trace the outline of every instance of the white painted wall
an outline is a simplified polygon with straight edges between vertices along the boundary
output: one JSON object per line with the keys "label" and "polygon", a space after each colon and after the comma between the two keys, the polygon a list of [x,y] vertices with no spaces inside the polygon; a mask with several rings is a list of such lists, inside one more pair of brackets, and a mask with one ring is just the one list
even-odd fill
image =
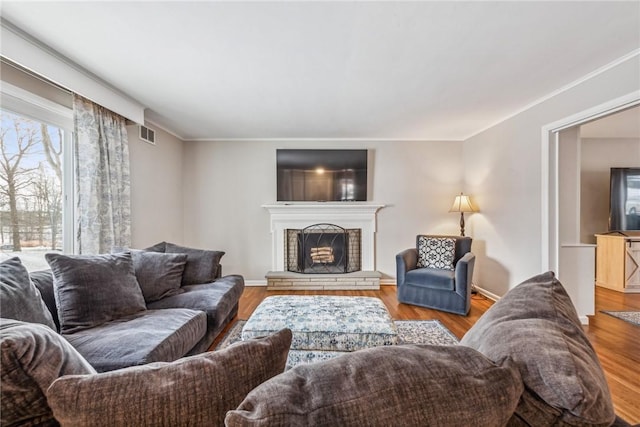
{"label": "white painted wall", "polygon": [[132,227],[132,247],[139,248],[149,246],[163,240],[182,244],[183,238],[183,172],[182,168],[183,142],[170,134],[152,125],[148,125],[156,131],[156,145],[149,144],[139,139],[138,126],[127,126],[129,144],[130,158]]}
{"label": "white painted wall", "polygon": [[245,276],[248,281],[265,282],[264,274],[271,269],[271,238],[268,213],[261,205],[276,202],[276,172],[275,157],[277,148],[366,148],[373,151],[373,159],[369,166],[371,184],[369,201],[388,205],[379,211],[376,244],[376,267],[387,278],[395,278],[395,255],[402,250],[415,245],[415,235],[421,233],[458,234],[459,215],[447,213],[454,196],[462,190],[462,142],[436,142],[380,141],[364,142],[342,141],[311,141],[197,142],[185,142],[184,171],[184,205],[185,243],[197,247],[225,250],[226,254],[222,261],[225,274],[237,273]]}
{"label": "white painted wall", "polygon": [[558,166],[557,171],[558,193],[559,251],[557,273],[574,304],[583,324],[588,324],[587,315],[594,315],[595,305],[594,279],[595,275],[595,246],[580,244],[580,226],[581,222],[580,201],[580,183],[581,151],[580,126],[574,126],[559,132],[557,160]]}
{"label": "white painted wall", "polygon": [[475,280],[479,286],[496,295],[502,295],[511,288],[531,276],[540,273],[543,266],[541,228],[542,221],[541,184],[542,165],[541,130],[543,126],[640,89],[640,62],[637,56],[596,75],[512,117],[465,141],[463,150],[465,187],[474,197],[482,212],[472,216],[469,221],[473,230],[470,234],[474,237],[473,250],[477,257]]}
{"label": "white painted wall", "polygon": [[579,127],[573,127],[560,132],[558,151],[558,169],[559,219],[559,233],[560,245],[579,243],[580,225],[580,179],[581,153],[580,132]]}
{"label": "white painted wall", "polygon": [[610,167],[640,167],[640,138],[581,138],[582,151],[581,170],[581,242],[596,244],[594,234],[608,231]]}

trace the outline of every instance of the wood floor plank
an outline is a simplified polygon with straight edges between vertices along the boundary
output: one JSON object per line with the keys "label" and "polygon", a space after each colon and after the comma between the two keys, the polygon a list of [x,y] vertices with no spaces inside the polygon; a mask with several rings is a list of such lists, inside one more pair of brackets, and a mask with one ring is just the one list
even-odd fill
{"label": "wood floor plank", "polygon": [[[600,312],[602,310],[626,311],[631,310],[640,311],[640,294],[625,294],[596,286],[596,314],[590,317],[590,323],[585,330],[599,358],[606,375],[617,414],[632,424],[640,423],[640,327]],[[481,295],[473,295],[469,316],[462,316],[410,305],[398,303],[395,286],[381,286],[380,291],[267,291],[265,287],[247,287],[240,300],[238,319],[247,319],[262,300],[268,296],[292,294],[301,295],[342,295],[378,297],[384,302],[393,318],[397,320],[423,320],[438,319],[455,335],[460,339],[494,302]]]}

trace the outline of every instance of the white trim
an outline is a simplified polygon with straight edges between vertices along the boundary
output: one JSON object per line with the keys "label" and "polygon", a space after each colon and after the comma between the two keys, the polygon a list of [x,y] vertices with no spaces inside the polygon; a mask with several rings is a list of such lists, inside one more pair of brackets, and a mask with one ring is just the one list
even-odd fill
{"label": "white trim", "polygon": [[380,285],[383,286],[397,286],[397,280],[394,278],[388,278],[386,279],[380,279]]}
{"label": "white trim", "polygon": [[183,140],[186,142],[396,142],[400,141],[407,142],[431,142],[435,141],[458,142],[465,142],[461,139],[439,138],[404,138],[402,137],[390,138],[370,137],[372,138],[360,137],[337,137],[333,138],[311,137],[264,138],[239,138],[231,137],[229,138],[188,138]]}
{"label": "white trim", "polygon": [[319,223],[331,223],[346,228],[361,228],[361,270],[366,271],[375,271],[375,234],[377,230],[377,221],[376,217],[377,211],[386,205],[364,202],[299,202],[294,203],[266,204],[261,206],[270,212],[270,228],[272,235],[272,271],[285,271],[285,250],[284,246],[286,229],[301,229]]}
{"label": "white trim", "polygon": [[489,291],[474,284],[474,288],[477,292],[494,301],[498,301],[501,297]]}
{"label": "white trim", "polygon": [[58,53],[5,20],[0,18],[0,38],[2,42],[0,46],[0,54],[28,70],[95,102],[137,123],[144,124],[144,106]]}
{"label": "white trim", "polygon": [[552,98],[577,86],[613,68],[636,56],[640,56],[640,49],[635,49],[627,54],[607,64],[552,92],[522,107],[499,120],[464,138],[466,140],[471,138],[512,118]]}
{"label": "white trim", "polygon": [[[541,160],[541,198],[542,214],[541,223],[541,240],[542,248],[541,271],[553,270],[557,272],[559,251],[555,250],[555,256],[551,257],[550,248],[550,238],[552,232],[555,237],[555,243],[559,248],[558,225],[558,193],[557,188],[558,182],[557,175],[558,171],[557,162],[557,142],[554,146],[554,153],[551,152],[551,137],[561,130],[588,122],[640,104],[640,90],[638,90],[561,119],[543,126],[541,130],[542,141],[541,146],[542,155]],[[552,184],[555,190],[555,207],[554,212],[550,212],[550,190]],[[550,171],[550,162],[553,158],[556,162],[555,171]],[[554,230],[551,230],[551,217],[552,213],[555,220]],[[550,172],[554,173],[554,182],[550,182]]]}
{"label": "white trim", "polygon": [[245,282],[244,283],[246,287],[266,287],[267,285],[266,279],[264,280],[245,280]]}
{"label": "white trim", "polygon": [[69,131],[73,131],[73,113],[72,109],[39,96],[33,93],[11,84],[4,81],[0,81],[0,106],[3,108],[39,121],[47,123],[64,129]]}

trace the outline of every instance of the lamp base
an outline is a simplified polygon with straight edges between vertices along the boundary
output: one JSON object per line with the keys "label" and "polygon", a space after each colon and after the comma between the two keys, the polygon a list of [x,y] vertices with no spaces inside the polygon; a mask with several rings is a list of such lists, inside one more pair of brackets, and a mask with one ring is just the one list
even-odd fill
{"label": "lamp base", "polygon": [[465,227],[464,214],[465,213],[461,212],[460,223],[460,236],[464,237],[465,235]]}

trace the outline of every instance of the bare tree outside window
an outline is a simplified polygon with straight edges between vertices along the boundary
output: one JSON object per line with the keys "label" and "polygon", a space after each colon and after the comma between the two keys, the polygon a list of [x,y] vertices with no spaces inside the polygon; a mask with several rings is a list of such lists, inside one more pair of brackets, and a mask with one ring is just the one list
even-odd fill
{"label": "bare tree outside window", "polygon": [[1,118],[0,139],[0,260],[17,255],[28,268],[30,263],[33,268],[47,267],[44,261],[44,252],[62,249],[62,158],[63,130],[59,128],[6,111],[0,111]]}

